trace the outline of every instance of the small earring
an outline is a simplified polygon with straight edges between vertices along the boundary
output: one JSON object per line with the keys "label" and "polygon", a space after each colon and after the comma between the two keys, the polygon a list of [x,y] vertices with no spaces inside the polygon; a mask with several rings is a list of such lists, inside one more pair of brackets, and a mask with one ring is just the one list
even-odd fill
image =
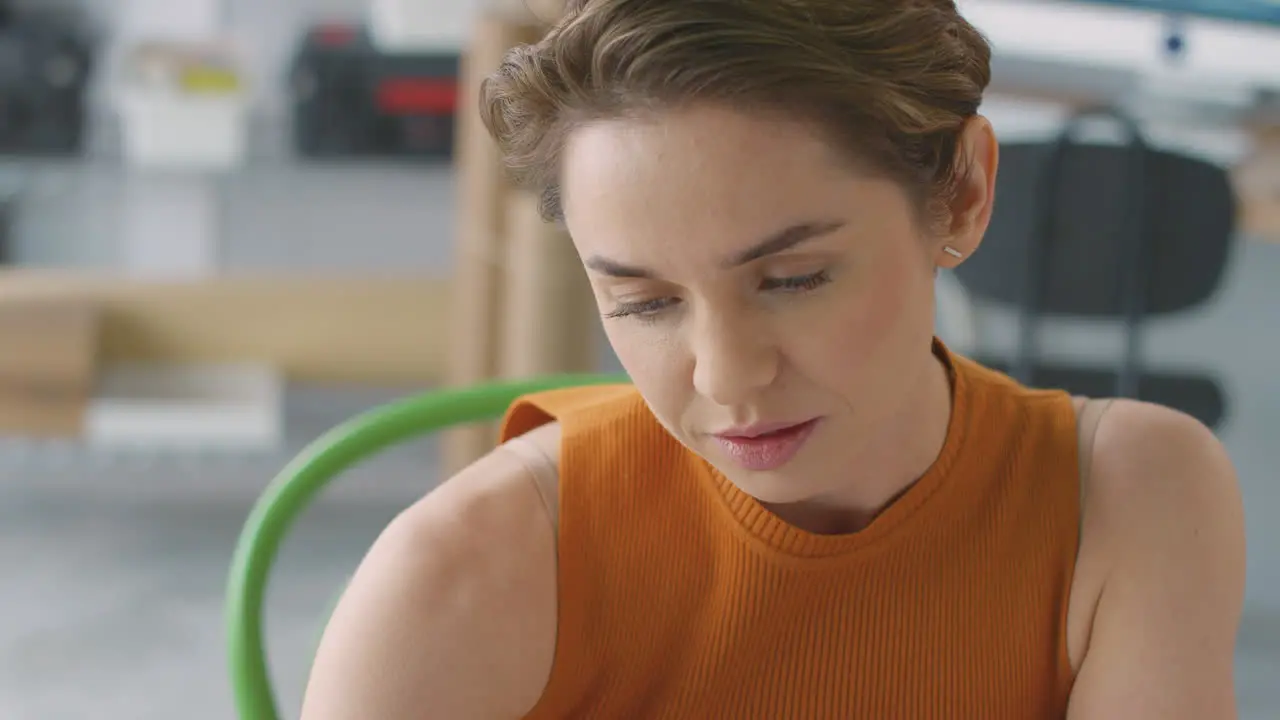
{"label": "small earring", "polygon": [[943,246],[943,251],[948,254],[956,258],[963,258],[963,253],[949,245]]}

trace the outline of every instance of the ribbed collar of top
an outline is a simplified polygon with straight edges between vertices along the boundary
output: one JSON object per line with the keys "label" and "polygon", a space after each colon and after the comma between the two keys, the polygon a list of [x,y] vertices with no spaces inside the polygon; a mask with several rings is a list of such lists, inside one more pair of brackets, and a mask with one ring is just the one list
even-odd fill
{"label": "ribbed collar of top", "polygon": [[946,503],[929,503],[947,484],[961,455],[972,420],[972,389],[963,366],[938,338],[933,341],[934,352],[947,369],[952,393],[951,413],[945,440],[937,458],[921,477],[862,529],[854,533],[834,535],[812,533],[796,527],[778,517],[704,461],[712,479],[710,486],[719,499],[721,507],[731,515],[735,525],[747,536],[747,541],[768,553],[803,559],[828,558],[860,554],[904,534],[928,519],[931,510]]}

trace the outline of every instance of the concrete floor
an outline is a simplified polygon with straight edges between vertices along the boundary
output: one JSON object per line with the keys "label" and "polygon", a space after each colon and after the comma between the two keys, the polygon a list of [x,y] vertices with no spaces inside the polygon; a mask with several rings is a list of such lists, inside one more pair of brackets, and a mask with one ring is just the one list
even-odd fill
{"label": "concrete floor", "polygon": [[[0,718],[7,720],[225,720],[232,716],[224,654],[221,606],[226,570],[236,536],[256,493],[300,444],[338,420],[384,397],[311,389],[291,394],[289,452],[261,457],[91,457],[74,447],[0,442],[0,644]],[[1222,432],[1240,470],[1249,519],[1250,581],[1247,614],[1240,638],[1238,688],[1243,719],[1264,720],[1280,715],[1280,531],[1273,519],[1280,510],[1280,435],[1280,377],[1274,363],[1280,355],[1280,299],[1273,282],[1280,274],[1280,246],[1251,246],[1237,258],[1230,285],[1212,310],[1155,330],[1149,342],[1162,356],[1220,371],[1232,399],[1232,418]],[[286,718],[296,713],[310,656],[325,614],[342,582],[387,519],[435,483],[435,452],[429,440],[399,449],[350,475],[308,513],[290,537],[273,580],[268,611],[271,663]],[[1048,337],[1051,351],[1076,352],[1105,335],[1066,326]],[[983,330],[994,345],[1007,333],[997,319]]]}
{"label": "concrete floor", "polygon": [[[6,580],[0,595],[0,718],[7,720],[224,720],[233,717],[224,651],[222,600],[231,550],[258,490],[286,461],[285,454],[254,457],[203,457],[88,456],[75,447],[49,445],[18,458],[12,445],[0,448],[0,568]],[[304,515],[285,545],[270,589],[268,639],[285,718],[296,714],[313,646],[338,590],[374,537],[396,512],[432,486],[436,473],[433,446],[410,445],[355,471]],[[369,397],[295,391],[291,410],[293,451],[324,427],[372,402]],[[308,415],[307,403],[324,407],[324,413]]]}

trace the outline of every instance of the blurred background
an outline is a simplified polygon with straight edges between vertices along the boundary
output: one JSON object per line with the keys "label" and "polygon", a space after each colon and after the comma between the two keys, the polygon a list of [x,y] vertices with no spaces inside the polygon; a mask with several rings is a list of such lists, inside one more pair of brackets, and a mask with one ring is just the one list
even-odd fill
{"label": "blurred background", "polygon": [[[553,18],[555,0],[0,0],[0,572],[0,717],[18,720],[231,718],[220,605],[232,549],[247,512],[268,481],[307,441],[354,413],[407,393],[498,376],[618,368],[595,328],[568,243],[549,243],[529,198],[508,195],[468,107],[474,82],[506,47],[536,31],[536,18]],[[1242,718],[1275,718],[1280,700],[1280,236],[1280,4],[1272,0],[1146,0],[1099,2],[961,0],[961,8],[995,45],[995,79],[986,108],[1004,143],[998,210],[982,252],[939,283],[939,332],[954,348],[1033,383],[1091,394],[1137,396],[1178,407],[1206,421],[1224,439],[1240,471],[1248,520],[1249,586],[1238,655]],[[314,643],[341,584],[383,524],[491,438],[484,430],[413,442],[356,469],[325,493],[289,536],[271,585],[267,623],[272,669],[286,717],[296,712]]]}

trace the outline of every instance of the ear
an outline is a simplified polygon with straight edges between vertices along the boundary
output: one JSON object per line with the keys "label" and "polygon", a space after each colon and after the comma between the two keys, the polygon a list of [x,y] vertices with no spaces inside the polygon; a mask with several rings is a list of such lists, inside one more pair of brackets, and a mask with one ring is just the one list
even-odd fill
{"label": "ear", "polygon": [[967,121],[961,132],[957,145],[956,191],[949,207],[950,226],[937,238],[935,264],[940,267],[954,268],[976,251],[989,224],[995,197],[995,184],[999,161],[998,145],[991,123],[982,115],[976,115]]}

